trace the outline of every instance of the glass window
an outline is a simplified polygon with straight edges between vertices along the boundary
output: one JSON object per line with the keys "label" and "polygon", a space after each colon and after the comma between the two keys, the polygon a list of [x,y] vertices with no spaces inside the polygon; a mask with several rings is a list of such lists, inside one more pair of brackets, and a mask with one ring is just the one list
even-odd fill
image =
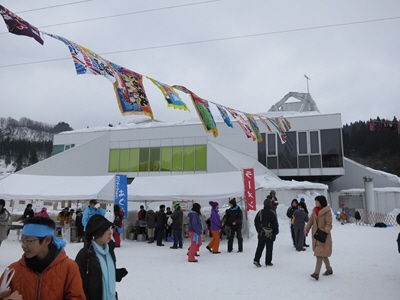
{"label": "glass window", "polygon": [[138,172],[139,170],[139,148],[131,148],[133,149],[129,149],[129,157],[128,172]]}
{"label": "glass window", "polygon": [[277,157],[267,157],[267,168],[270,169],[277,169]]}
{"label": "glass window", "polygon": [[182,171],[182,146],[173,146],[172,149],[172,171]]}
{"label": "glass window", "polygon": [[310,167],[313,168],[321,168],[321,156],[319,155],[311,155],[310,158]]}
{"label": "glass window", "polygon": [[71,148],[71,146],[69,145],[65,145],[65,150],[67,150]]}
{"label": "glass window", "polygon": [[119,149],[110,149],[109,156],[109,172],[118,172],[119,160]]}
{"label": "glass window", "polygon": [[140,148],[139,153],[139,171],[143,171],[148,172],[149,170],[149,148]]}
{"label": "glass window", "polygon": [[263,142],[257,143],[258,149],[258,161],[265,166],[266,166],[266,135],[265,133],[261,133],[262,141]]}
{"label": "glass window", "polygon": [[159,171],[160,169],[160,147],[154,147],[150,148],[150,171]]}
{"label": "glass window", "polygon": [[279,169],[296,169],[297,167],[297,149],[296,136],[296,132],[287,132],[287,140],[285,144],[279,143],[278,146],[278,163]]}
{"label": "glass window", "polygon": [[120,149],[119,154],[119,166],[118,171],[121,172],[127,172],[128,170],[129,151],[129,150],[130,149]]}
{"label": "glass window", "polygon": [[267,144],[268,146],[268,155],[276,155],[276,135],[274,134],[268,134]]}
{"label": "glass window", "polygon": [[303,156],[299,156],[298,158],[299,168],[309,168],[309,156],[307,155]]}
{"label": "glass window", "polygon": [[319,138],[318,131],[314,131],[310,132],[310,138],[311,150],[311,154],[318,154],[320,153],[319,146]]}
{"label": "glass window", "polygon": [[198,171],[206,171],[207,169],[207,149],[206,145],[196,145],[195,148],[195,170]]}
{"label": "glass window", "polygon": [[343,158],[341,140],[342,142],[341,135],[341,129],[331,129],[327,130],[320,130],[321,136],[321,145],[322,163],[323,167],[343,167]]}
{"label": "glass window", "polygon": [[64,145],[53,145],[53,155],[55,155],[64,151]]}
{"label": "glass window", "polygon": [[301,154],[308,154],[307,147],[307,136],[306,132],[298,132],[298,149],[299,147],[298,153]]}
{"label": "glass window", "polygon": [[161,171],[171,171],[171,165],[172,151],[171,147],[162,147],[161,150]]}
{"label": "glass window", "polygon": [[186,171],[194,171],[194,163],[195,165],[194,156],[194,146],[184,146],[183,166],[183,170]]}

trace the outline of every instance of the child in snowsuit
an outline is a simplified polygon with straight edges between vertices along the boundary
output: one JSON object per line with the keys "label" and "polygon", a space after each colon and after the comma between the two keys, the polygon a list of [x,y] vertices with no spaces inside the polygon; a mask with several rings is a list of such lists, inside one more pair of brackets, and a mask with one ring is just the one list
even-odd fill
{"label": "child in snowsuit", "polygon": [[293,212],[294,220],[294,224],[293,224],[295,235],[295,246],[297,251],[305,251],[304,244],[304,228],[309,219],[308,214],[305,212],[304,207],[304,203],[300,202],[297,207],[299,208]]}

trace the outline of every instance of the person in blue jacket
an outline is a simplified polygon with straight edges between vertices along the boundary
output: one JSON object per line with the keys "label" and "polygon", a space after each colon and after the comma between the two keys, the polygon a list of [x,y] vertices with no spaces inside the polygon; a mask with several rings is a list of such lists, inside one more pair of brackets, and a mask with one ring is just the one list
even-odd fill
{"label": "person in blue jacket", "polygon": [[105,216],[106,212],[103,208],[101,208],[99,203],[95,199],[91,199],[89,203],[89,206],[84,210],[82,218],[82,223],[84,227],[84,231],[86,231],[86,227],[90,218],[94,215],[99,214],[97,215]]}

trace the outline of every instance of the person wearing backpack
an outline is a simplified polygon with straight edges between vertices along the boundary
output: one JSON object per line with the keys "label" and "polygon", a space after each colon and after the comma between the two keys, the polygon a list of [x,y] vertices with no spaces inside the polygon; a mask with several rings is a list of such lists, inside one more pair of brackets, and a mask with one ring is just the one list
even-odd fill
{"label": "person wearing backpack", "polygon": [[291,205],[288,209],[286,214],[289,219],[291,220],[290,225],[291,235],[293,243],[293,246],[296,247],[295,232],[294,233],[293,220],[293,215],[294,211],[298,208],[298,201],[297,199],[293,199],[291,203]]}
{"label": "person wearing backpack", "polygon": [[260,210],[257,214],[254,220],[254,224],[258,234],[258,243],[254,258],[253,263],[256,267],[261,267],[260,261],[264,248],[266,248],[265,262],[266,266],[273,266],[272,260],[273,252],[273,245],[277,235],[279,234],[279,226],[276,214],[271,208],[271,203],[267,198],[264,202],[264,209]]}

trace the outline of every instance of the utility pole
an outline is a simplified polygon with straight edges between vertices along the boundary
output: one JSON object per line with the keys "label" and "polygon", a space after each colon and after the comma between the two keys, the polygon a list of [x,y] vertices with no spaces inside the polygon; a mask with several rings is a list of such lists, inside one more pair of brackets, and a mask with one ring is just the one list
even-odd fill
{"label": "utility pole", "polygon": [[309,94],[309,82],[310,78],[308,77],[306,76],[308,75],[304,75],[305,79],[306,77],[307,83],[307,94]]}

